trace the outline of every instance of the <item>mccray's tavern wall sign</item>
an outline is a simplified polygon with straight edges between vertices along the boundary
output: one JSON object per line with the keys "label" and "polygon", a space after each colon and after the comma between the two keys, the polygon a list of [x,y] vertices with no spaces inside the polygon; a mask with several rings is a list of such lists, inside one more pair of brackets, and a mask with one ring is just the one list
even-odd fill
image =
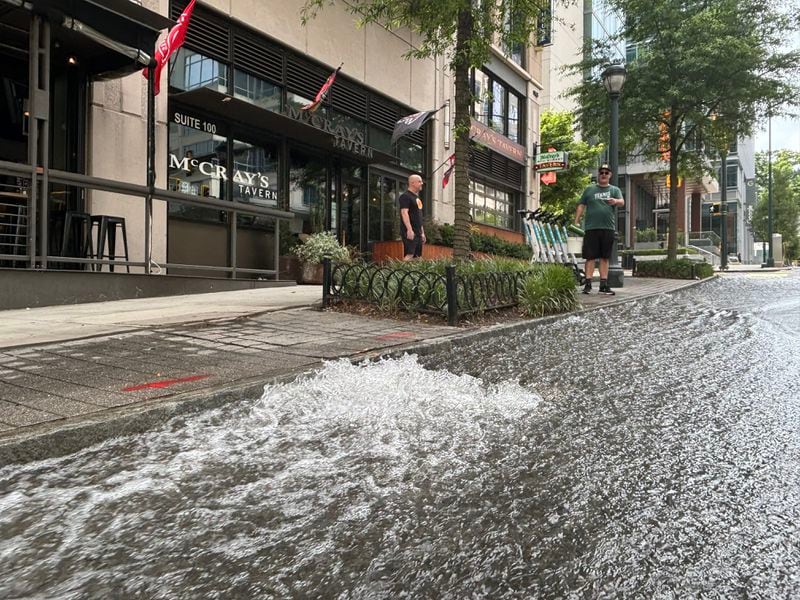
{"label": "mccray's tavern wall sign", "polygon": [[294,106],[288,105],[285,113],[289,118],[309,125],[333,136],[333,147],[364,158],[373,159],[373,149],[366,144],[365,135],[363,131],[335,123],[321,115],[308,111],[303,111]]}

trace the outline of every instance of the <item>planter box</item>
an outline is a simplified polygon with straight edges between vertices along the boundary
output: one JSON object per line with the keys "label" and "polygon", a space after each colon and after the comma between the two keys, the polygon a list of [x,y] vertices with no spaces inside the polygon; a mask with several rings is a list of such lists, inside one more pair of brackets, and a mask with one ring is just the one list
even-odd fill
{"label": "planter box", "polygon": [[[382,263],[392,259],[397,260],[402,260],[404,256],[403,251],[403,243],[399,240],[391,241],[374,242],[372,249],[372,260],[376,263]],[[448,247],[430,244],[424,244],[422,258],[432,260],[451,257],[453,256],[453,249]]]}
{"label": "planter box", "polygon": [[279,258],[279,279],[282,280],[296,281],[298,278],[300,269],[299,260],[296,256],[290,255],[281,255]]}
{"label": "planter box", "polygon": [[320,263],[316,264],[310,263],[301,263],[296,282],[299,284],[305,284],[322,285],[323,281],[323,265]]}
{"label": "planter box", "polygon": [[[391,260],[402,260],[404,256],[403,251],[403,244],[401,240],[391,241],[374,242],[372,249],[372,262],[379,264]],[[431,244],[423,244],[423,251],[422,258],[428,260],[436,260],[450,258],[454,255],[453,249],[449,247]],[[472,257],[479,259],[491,258],[491,255],[482,252],[472,251],[470,253]]]}
{"label": "planter box", "polygon": [[[665,254],[663,255],[634,255],[634,259],[638,262],[655,261],[665,260],[668,256]],[[675,257],[678,259],[688,259],[695,262],[707,262],[703,256],[699,254],[680,254]]]}

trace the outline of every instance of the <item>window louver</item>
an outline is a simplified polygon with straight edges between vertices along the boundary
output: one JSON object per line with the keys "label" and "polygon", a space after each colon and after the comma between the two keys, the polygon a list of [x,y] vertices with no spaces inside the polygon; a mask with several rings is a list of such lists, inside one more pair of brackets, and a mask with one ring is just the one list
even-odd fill
{"label": "window louver", "polygon": [[[195,6],[187,32],[185,42],[186,46],[204,55],[227,62],[230,54],[230,30],[228,26],[210,15],[199,6]],[[183,1],[172,3],[171,18],[176,21],[188,3]]]}
{"label": "window louver", "polygon": [[282,83],[284,79],[283,53],[276,48],[268,45],[263,42],[245,34],[237,32],[234,38],[234,64],[256,76],[278,84]]}
{"label": "window louver", "polygon": [[298,57],[291,54],[287,56],[286,65],[286,76],[285,80],[287,89],[304,97],[309,99],[313,99],[330,74],[304,61]]}
{"label": "window louver", "polygon": [[472,146],[470,150],[470,170],[476,175],[482,176],[506,186],[516,189],[523,189],[523,180],[524,166],[517,163],[481,147]]}
{"label": "window louver", "polygon": [[367,95],[365,91],[359,89],[345,81],[341,81],[337,79],[337,81],[331,90],[330,96],[332,105],[336,109],[361,119],[367,120]]}
{"label": "window louver", "polygon": [[371,97],[369,105],[369,121],[373,124],[389,131],[393,131],[395,123],[401,117],[400,112],[396,106],[392,106],[385,102],[375,97]]}

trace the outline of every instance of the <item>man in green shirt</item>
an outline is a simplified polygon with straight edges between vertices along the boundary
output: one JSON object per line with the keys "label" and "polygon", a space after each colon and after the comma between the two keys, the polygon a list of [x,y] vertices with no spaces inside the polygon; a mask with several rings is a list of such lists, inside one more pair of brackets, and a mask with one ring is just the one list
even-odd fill
{"label": "man in green shirt", "polygon": [[599,258],[600,282],[599,293],[603,295],[615,295],[608,285],[609,261],[615,241],[615,207],[624,206],[624,200],[620,189],[610,184],[611,172],[609,165],[603,163],[598,170],[598,183],[590,185],[584,190],[576,210],[575,224],[579,226],[581,219],[585,214],[582,256],[586,261],[585,266],[586,282],[583,289],[584,294],[591,294],[593,277],[595,266],[595,260]]}

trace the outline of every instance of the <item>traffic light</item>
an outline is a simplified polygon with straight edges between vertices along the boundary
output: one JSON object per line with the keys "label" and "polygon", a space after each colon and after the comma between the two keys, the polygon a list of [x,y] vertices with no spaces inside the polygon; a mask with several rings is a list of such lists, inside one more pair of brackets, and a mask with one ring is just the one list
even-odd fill
{"label": "traffic light", "polygon": [[710,213],[713,214],[719,214],[720,212],[720,203],[712,203],[710,207]]}

